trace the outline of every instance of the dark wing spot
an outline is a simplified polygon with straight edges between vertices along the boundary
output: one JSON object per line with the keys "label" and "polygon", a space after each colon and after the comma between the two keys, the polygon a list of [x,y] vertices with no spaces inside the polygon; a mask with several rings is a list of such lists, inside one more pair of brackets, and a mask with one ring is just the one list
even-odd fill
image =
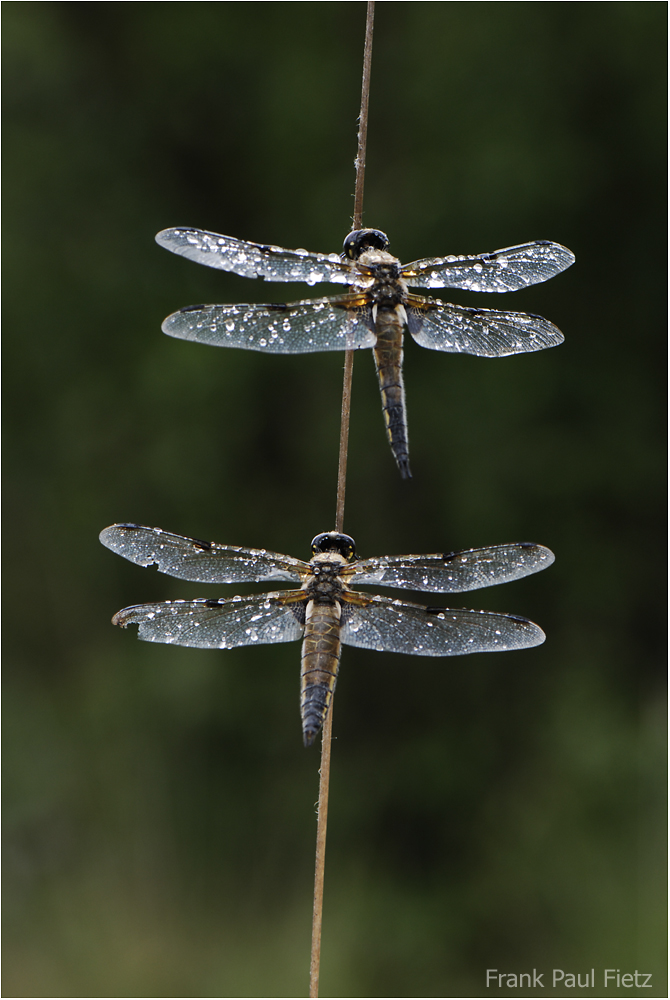
{"label": "dark wing spot", "polygon": [[305,622],[305,618],[306,602],[304,601],[292,603],[287,605],[298,622],[303,626]]}
{"label": "dark wing spot", "polygon": [[192,544],[201,549],[205,551],[210,551],[212,548],[212,543],[207,541],[189,537],[188,539]]}
{"label": "dark wing spot", "polygon": [[525,624],[534,624],[530,620],[523,617],[509,614],[507,614],[506,617],[511,620]]}
{"label": "dark wing spot", "polygon": [[179,311],[181,313],[187,313],[191,312],[200,311],[206,307],[202,304],[198,305],[193,305],[181,308]]}
{"label": "dark wing spot", "polygon": [[270,303],[266,305],[267,310],[278,311],[287,311],[289,307],[286,303]]}
{"label": "dark wing spot", "polygon": [[223,599],[213,600],[215,599],[208,599],[204,601],[204,606],[208,608],[214,608],[221,607]]}
{"label": "dark wing spot", "polygon": [[519,547],[524,548],[536,548],[535,543],[524,542],[522,543],[518,543]]}
{"label": "dark wing spot", "polygon": [[115,527],[119,528],[138,529],[144,526],[134,523],[128,522],[123,522],[115,525]]}
{"label": "dark wing spot", "polygon": [[438,607],[428,606],[424,609],[427,615],[438,615],[448,610],[443,607]]}
{"label": "dark wing spot", "polygon": [[369,329],[372,333],[376,333],[375,324],[373,318],[371,305],[367,305],[351,307],[341,303],[334,303],[331,299],[331,304],[338,308],[342,308],[352,314]]}

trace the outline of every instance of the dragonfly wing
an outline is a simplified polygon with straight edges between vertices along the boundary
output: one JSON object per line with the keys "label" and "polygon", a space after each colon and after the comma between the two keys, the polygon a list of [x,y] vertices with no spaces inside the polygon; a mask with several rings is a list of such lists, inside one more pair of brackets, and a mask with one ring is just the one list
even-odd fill
{"label": "dragonfly wing", "polygon": [[132,562],[144,567],[157,564],[159,571],[178,578],[203,583],[228,583],[273,580],[300,582],[310,571],[310,565],[297,559],[267,551],[222,545],[135,524],[115,524],[100,532],[100,541],[108,548]]}
{"label": "dragonfly wing", "polygon": [[373,584],[424,591],[448,593],[469,591],[522,578],[545,569],[554,562],[554,554],[546,547],[532,543],[514,543],[441,554],[412,556],[393,556],[359,560],[350,567],[355,571],[346,581],[353,584]]}
{"label": "dragonfly wing", "polygon": [[508,292],[546,281],[566,269],[574,263],[575,258],[571,251],[559,244],[547,241],[536,241],[483,254],[440,257],[425,259],[403,266],[402,275],[408,286],[431,288],[449,287],[481,292]]}
{"label": "dragonfly wing", "polygon": [[250,597],[215,600],[180,600],[135,606],[123,609],[114,616],[111,622],[124,628],[131,624],[139,625],[138,638],[148,641],[168,643],[184,646],[225,649],[240,646],[293,641],[301,638],[303,633],[305,608],[304,601],[286,601],[287,596],[302,592],[265,593]]}
{"label": "dragonfly wing", "polygon": [[371,307],[364,303],[360,296],[344,295],[330,298],[307,300],[289,304],[265,304],[211,305],[186,307],[167,317],[162,326],[163,332],[171,336],[216,346],[233,347],[279,354],[307,353],[334,350],[348,350],[374,346],[376,342]]}
{"label": "dragonfly wing", "polygon": [[463,353],[488,357],[501,357],[513,354],[537,351],[563,343],[564,336],[558,328],[543,317],[527,313],[470,308],[411,295],[406,307],[409,331],[416,342],[426,348],[454,353]]}
{"label": "dragonfly wing", "polygon": [[443,656],[526,648],[541,644],[545,638],[543,631],[536,625],[524,618],[491,612],[436,608],[402,602],[376,595],[364,606],[346,603],[342,605],[342,642],[348,645],[381,651],[404,653],[412,655]]}
{"label": "dragonfly wing", "polygon": [[356,275],[351,264],[338,254],[327,254],[311,253],[303,249],[291,250],[271,245],[263,245],[240,240],[227,236],[191,228],[178,227],[164,230],[157,234],[156,241],[164,248],[198,263],[251,278],[259,277],[273,281],[293,282],[302,281],[312,284],[323,282],[351,284]]}

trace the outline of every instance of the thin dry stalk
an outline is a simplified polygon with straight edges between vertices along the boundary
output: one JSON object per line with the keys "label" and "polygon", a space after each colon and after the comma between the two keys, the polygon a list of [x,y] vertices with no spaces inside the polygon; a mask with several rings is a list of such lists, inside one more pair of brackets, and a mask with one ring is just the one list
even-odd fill
{"label": "thin dry stalk", "polygon": [[365,38],[361,109],[359,118],[358,151],[356,161],[356,182],[352,231],[362,227],[362,215],[367,136],[371,62],[374,19],[374,2],[367,2],[366,34]]}
{"label": "thin dry stalk", "polygon": [[318,997],[323,900],[328,800],[331,748],[333,704],[331,699],[330,709],[323,726],[321,758],[316,849],[314,898],[310,971],[310,997]]}
{"label": "thin dry stalk", "polygon": [[[374,2],[367,2],[367,12],[362,85],[361,108],[359,118],[358,149],[355,163],[356,176],[352,230],[360,229],[362,225],[362,217],[368,122],[368,113],[374,16]],[[350,410],[353,363],[354,351],[347,351],[345,355],[338,476],[335,531],[343,532]]]}
{"label": "thin dry stalk", "polygon": [[[318,998],[319,983],[326,839],[331,749],[333,698],[323,726],[318,810],[312,939],[309,998]],[[367,2],[367,10],[361,104],[359,124],[353,223],[352,230],[361,229],[366,151],[371,61],[375,2]],[[345,355],[337,494],[335,530],[340,533],[343,529],[353,360],[354,351],[347,351]]]}

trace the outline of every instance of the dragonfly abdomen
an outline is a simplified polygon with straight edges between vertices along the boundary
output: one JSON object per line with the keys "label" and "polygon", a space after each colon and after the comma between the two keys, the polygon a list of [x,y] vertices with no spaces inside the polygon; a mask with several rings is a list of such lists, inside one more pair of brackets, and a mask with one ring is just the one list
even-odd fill
{"label": "dragonfly abdomen", "polygon": [[341,651],[340,628],[341,608],[338,602],[319,603],[309,600],[306,610],[301,669],[301,712],[305,747],[311,745],[325,720],[335,687]]}
{"label": "dragonfly abdomen", "polygon": [[377,343],[373,350],[380,386],[383,413],[388,437],[394,457],[403,478],[411,478],[409,460],[407,418],[404,386],[402,373],[403,353],[403,332],[405,323],[404,308],[402,305],[391,308],[377,307],[376,322]]}

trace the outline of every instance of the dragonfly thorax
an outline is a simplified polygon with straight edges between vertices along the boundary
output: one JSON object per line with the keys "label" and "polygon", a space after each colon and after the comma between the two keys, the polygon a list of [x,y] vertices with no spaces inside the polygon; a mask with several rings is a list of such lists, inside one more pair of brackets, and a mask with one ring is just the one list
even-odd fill
{"label": "dragonfly thorax", "polygon": [[369,300],[372,304],[392,308],[399,304],[406,302],[408,291],[406,283],[401,279],[401,266],[399,260],[387,252],[374,249],[363,252],[357,263],[361,274],[367,278],[366,291]]}
{"label": "dragonfly thorax", "polygon": [[331,604],[339,598],[345,586],[340,576],[341,571],[346,562],[343,556],[335,552],[315,554],[311,562],[312,573],[304,585],[309,598],[317,604]]}

